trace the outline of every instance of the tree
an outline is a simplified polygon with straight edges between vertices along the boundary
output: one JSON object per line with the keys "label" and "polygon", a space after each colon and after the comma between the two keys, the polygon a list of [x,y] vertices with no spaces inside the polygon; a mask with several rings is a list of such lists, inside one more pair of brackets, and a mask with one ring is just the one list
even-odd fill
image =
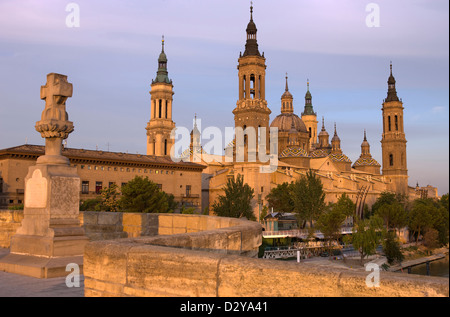
{"label": "tree", "polygon": [[102,190],[101,193],[101,210],[106,211],[116,212],[119,211],[119,198],[120,194],[119,189],[117,185],[113,183],[109,187]]}
{"label": "tree", "polygon": [[394,231],[389,231],[387,232],[386,233],[385,238],[383,242],[383,251],[386,257],[389,264],[391,265],[395,262],[400,262],[404,260],[404,255],[402,254],[400,244]]}
{"label": "tree", "polygon": [[428,228],[433,227],[433,219],[434,207],[431,202],[427,199],[416,199],[413,204],[413,206],[409,214],[408,224],[409,228],[416,236],[416,245],[418,242],[419,236]]}
{"label": "tree", "polygon": [[341,228],[347,216],[338,208],[331,208],[330,210],[321,214],[318,219],[316,223],[316,227],[321,231],[324,236],[324,238],[327,242],[328,250],[331,256],[331,252],[333,241],[338,241],[341,235]]}
{"label": "tree", "polygon": [[431,250],[437,248],[439,245],[439,240],[438,238],[439,234],[437,230],[433,228],[430,228],[426,230],[426,231],[423,238],[424,240],[424,244],[427,248]]}
{"label": "tree", "polygon": [[375,214],[382,218],[387,231],[388,230],[395,230],[393,231],[399,230],[407,225],[407,214],[405,209],[401,203],[395,201],[391,203],[383,203],[376,209]]}
{"label": "tree", "polygon": [[101,207],[102,201],[101,197],[96,197],[96,198],[84,200],[85,201],[80,201],[80,211],[101,211]]}
{"label": "tree", "polygon": [[252,209],[251,202],[254,196],[254,191],[248,184],[244,184],[244,178],[242,175],[238,174],[236,178],[229,178],[224,189],[224,195],[220,195],[215,203],[213,204],[212,209],[217,216],[238,218],[245,217],[250,220],[257,220]]}
{"label": "tree", "polygon": [[122,197],[120,200],[120,205],[124,211],[131,212],[156,213],[164,213],[169,211],[169,205],[167,199],[167,194],[161,191],[156,183],[149,180],[148,177],[144,178],[137,176],[135,178],[122,187]]}
{"label": "tree", "polygon": [[313,227],[313,223],[322,213],[325,209],[326,206],[325,201],[325,194],[323,190],[323,186],[319,177],[310,169],[307,173],[294,183],[293,183],[290,191],[294,205],[293,211],[296,215],[300,229],[303,228],[306,221],[309,221],[310,227],[311,229]]}
{"label": "tree", "polygon": [[276,212],[287,213],[291,213],[294,207],[294,203],[291,194],[291,189],[292,185],[286,182],[280,184],[276,187],[271,189],[270,193],[266,197],[267,202],[268,200],[269,208],[273,208]]}
{"label": "tree", "polygon": [[376,253],[376,249],[381,241],[381,236],[380,232],[383,226],[382,223],[382,219],[377,216],[374,216],[367,220],[357,220],[356,224],[353,229],[352,235],[352,239],[353,247],[358,250],[361,256],[360,262],[362,266],[364,257],[372,255]]}

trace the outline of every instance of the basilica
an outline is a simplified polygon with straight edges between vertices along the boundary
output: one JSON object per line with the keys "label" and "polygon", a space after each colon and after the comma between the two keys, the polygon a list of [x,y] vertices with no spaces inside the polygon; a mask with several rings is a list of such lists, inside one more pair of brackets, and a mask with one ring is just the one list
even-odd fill
{"label": "basilica", "polygon": [[[102,189],[114,183],[122,186],[136,176],[147,177],[158,184],[161,189],[173,195],[180,206],[193,206],[200,212],[214,213],[211,207],[222,192],[228,180],[242,174],[246,183],[254,189],[253,209],[256,217],[267,203],[266,197],[272,189],[285,182],[294,182],[312,169],[320,178],[326,195],[326,202],[335,202],[344,192],[356,203],[358,213],[362,213],[365,205],[370,207],[383,191],[405,194],[411,199],[420,197],[437,197],[437,189],[433,187],[408,186],[407,149],[403,121],[403,103],[397,94],[391,63],[387,86],[387,95],[382,104],[382,159],[378,161],[372,157],[366,131],[360,131],[361,135],[361,154],[354,162],[343,153],[336,123],[330,135],[325,126],[323,116],[317,117],[308,81],[302,114],[294,106],[294,96],[289,92],[288,78],[286,74],[285,92],[281,92],[280,104],[281,114],[270,120],[271,110],[266,99],[266,58],[260,52],[257,40],[257,28],[253,18],[253,7],[250,7],[250,18],[246,30],[247,37],[244,52],[238,55],[238,99],[234,108],[230,108],[230,114],[234,116],[235,130],[243,131],[243,143],[237,136],[225,148],[222,154],[205,152],[201,142],[201,133],[195,124],[190,137],[190,146],[174,162],[172,153],[175,143],[172,133],[176,126],[172,115],[177,106],[173,99],[173,84],[168,72],[168,62],[163,39],[156,77],[152,80],[150,94],[150,119],[146,127],[147,143],[147,155],[63,148],[62,153],[76,169],[81,178],[80,191],[82,200],[98,196]],[[44,146],[26,145],[0,150],[0,208],[23,204],[24,194],[24,180],[28,170],[44,152]],[[266,161],[248,159],[252,157],[259,157],[276,152],[276,166],[269,172],[261,172],[261,168],[270,164]],[[262,130],[269,131],[274,127],[277,131],[277,144],[272,143],[267,132],[264,137]],[[252,143],[250,130],[257,131],[256,141]],[[239,153],[243,153],[243,159],[238,159]]]}
{"label": "basilica", "polygon": [[[252,127],[256,131],[278,128],[278,139],[277,148],[278,162],[276,170],[271,173],[261,173],[260,167],[267,162],[249,160],[251,152],[262,151],[259,147],[251,147],[244,137],[244,161],[236,160],[238,148],[236,137],[225,149],[225,153],[231,153],[233,161],[225,160],[225,155],[215,155],[208,153],[202,148],[200,132],[195,125],[191,133],[191,147],[182,154],[182,160],[200,162],[205,168],[202,175],[202,206],[211,208],[218,196],[222,194],[228,178],[241,174],[245,180],[255,191],[254,210],[256,216],[266,202],[265,198],[274,187],[285,182],[293,182],[311,169],[321,178],[324,187],[327,202],[335,202],[344,192],[354,201],[361,213],[365,204],[371,206],[382,192],[389,191],[408,195],[411,200],[424,195],[437,196],[437,190],[432,187],[422,188],[408,186],[408,180],[406,140],[403,123],[403,102],[397,95],[395,79],[393,75],[391,62],[387,96],[383,101],[382,116],[383,133],[381,142],[382,148],[381,163],[372,157],[366,131],[361,132],[361,155],[353,162],[343,153],[336,123],[331,137],[324,124],[324,119],[320,120],[314,108],[308,81],[304,107],[300,115],[296,114],[293,104],[293,96],[289,91],[287,74],[285,88],[281,96],[281,114],[270,120],[271,111],[265,98],[266,86],[266,59],[259,49],[257,39],[257,28],[253,18],[253,7],[250,7],[250,20],[246,28],[247,38],[244,52],[238,55],[239,98],[233,111],[235,128],[242,128],[246,137],[245,131]],[[157,75],[151,86],[151,118],[147,127],[147,155],[168,155],[173,142],[169,134],[175,125],[172,119],[173,84],[168,77],[167,62],[163,41],[162,51],[159,57]],[[268,133],[264,144],[270,144]],[[258,143],[263,142],[258,134]]]}

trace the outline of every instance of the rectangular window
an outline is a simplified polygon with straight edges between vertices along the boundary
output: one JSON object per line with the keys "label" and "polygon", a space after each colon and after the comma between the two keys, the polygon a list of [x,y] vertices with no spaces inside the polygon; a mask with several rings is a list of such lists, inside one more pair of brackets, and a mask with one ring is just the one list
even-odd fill
{"label": "rectangular window", "polygon": [[89,192],[89,181],[82,181],[82,194],[88,194]]}
{"label": "rectangular window", "polygon": [[190,197],[191,195],[191,185],[186,185],[186,197]]}
{"label": "rectangular window", "polygon": [[102,190],[102,182],[97,181],[96,183],[95,190],[96,194],[100,194]]}
{"label": "rectangular window", "polygon": [[3,191],[3,178],[0,178],[0,193],[4,192]]}
{"label": "rectangular window", "polygon": [[392,117],[388,116],[388,131],[391,131],[391,118]]}
{"label": "rectangular window", "polygon": [[109,182],[109,185],[108,186],[110,187],[116,183],[114,182]]}

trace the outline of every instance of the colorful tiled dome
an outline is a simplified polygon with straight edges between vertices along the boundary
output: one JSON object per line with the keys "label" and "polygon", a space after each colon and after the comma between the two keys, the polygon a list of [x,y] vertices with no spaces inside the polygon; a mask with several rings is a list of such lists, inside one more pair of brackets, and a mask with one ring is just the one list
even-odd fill
{"label": "colorful tiled dome", "polygon": [[281,158],[294,157],[308,157],[308,153],[303,149],[297,146],[291,146],[293,147],[289,147],[282,151],[282,152],[280,155]]}

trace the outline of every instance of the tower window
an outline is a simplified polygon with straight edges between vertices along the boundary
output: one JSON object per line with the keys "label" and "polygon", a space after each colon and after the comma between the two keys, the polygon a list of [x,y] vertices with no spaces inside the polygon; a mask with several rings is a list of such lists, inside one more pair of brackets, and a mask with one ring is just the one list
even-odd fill
{"label": "tower window", "polygon": [[388,116],[388,131],[391,131],[391,118],[392,117]]}
{"label": "tower window", "polygon": [[309,138],[313,137],[312,136],[312,130],[310,126],[309,131]]}
{"label": "tower window", "polygon": [[246,88],[247,82],[245,74],[243,77],[243,96],[245,100],[246,96],[246,92],[247,86]]}
{"label": "tower window", "polygon": [[395,115],[395,128],[397,132],[398,130],[398,117],[399,116]]}
{"label": "tower window", "polygon": [[252,99],[256,98],[255,97],[255,76],[252,74],[250,78],[250,94]]}
{"label": "tower window", "polygon": [[165,116],[166,120],[168,117],[167,112],[168,114],[168,104],[166,99],[165,104]]}
{"label": "tower window", "polygon": [[158,117],[161,118],[162,118],[162,101],[163,100],[159,99],[159,113]]}
{"label": "tower window", "polygon": [[156,141],[157,140],[153,139],[153,155],[156,155]]}
{"label": "tower window", "polygon": [[389,162],[390,166],[393,166],[394,164],[393,154],[390,154],[389,157]]}
{"label": "tower window", "polygon": [[167,139],[165,139],[164,142],[164,155],[167,155]]}

